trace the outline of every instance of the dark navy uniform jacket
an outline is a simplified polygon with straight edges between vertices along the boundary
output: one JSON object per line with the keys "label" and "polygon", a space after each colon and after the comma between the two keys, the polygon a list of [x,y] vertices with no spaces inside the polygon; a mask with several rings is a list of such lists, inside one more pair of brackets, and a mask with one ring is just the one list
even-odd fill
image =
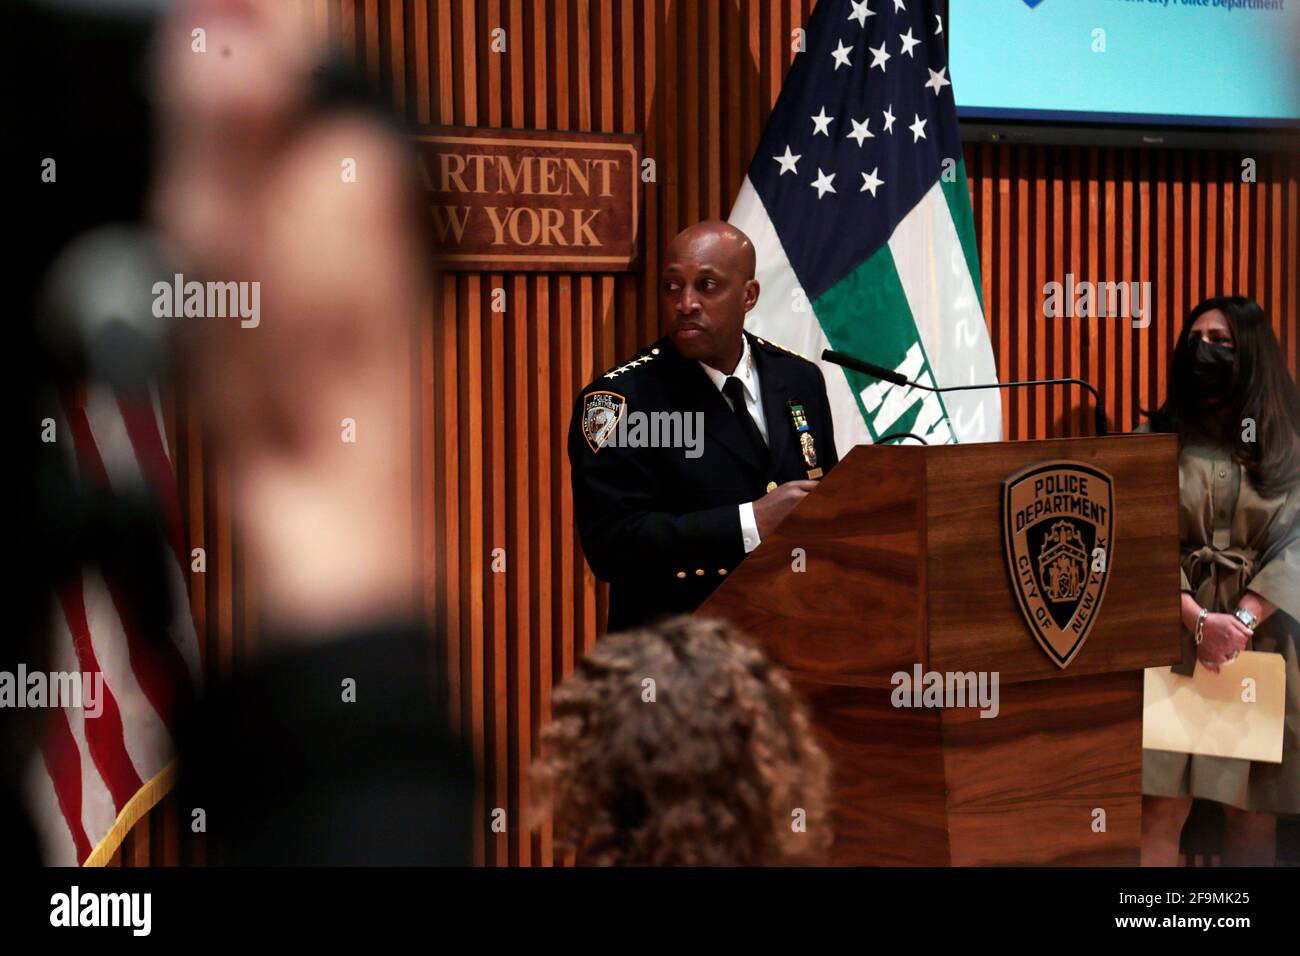
{"label": "dark navy uniform jacket", "polygon": [[[789,402],[800,405],[812,440],[816,466],[827,472],[837,462],[831,414],[822,373],[815,363],[746,332],[756,368],[768,435],[769,453],[760,457],[729,404],[696,361],[681,356],[667,336],[584,387],[576,402],[568,437],[575,515],[586,559],[597,577],[610,583],[609,630],[620,630],[664,615],[694,611],[745,557],[738,505],[762,498],[770,484],[810,477]],[[683,447],[627,447],[636,441],[636,422],[659,413],[704,413],[699,457],[688,457]]]}

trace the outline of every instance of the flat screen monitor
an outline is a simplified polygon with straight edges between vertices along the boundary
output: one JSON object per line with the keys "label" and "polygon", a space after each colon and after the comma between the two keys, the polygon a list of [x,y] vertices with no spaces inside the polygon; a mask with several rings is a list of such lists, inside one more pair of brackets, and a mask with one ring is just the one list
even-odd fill
{"label": "flat screen monitor", "polygon": [[1196,134],[1230,140],[1249,133],[1270,132],[1288,136],[1300,127],[1300,0],[949,0],[944,24],[958,113],[964,124],[1011,139],[1073,139],[1103,131],[1156,141]]}

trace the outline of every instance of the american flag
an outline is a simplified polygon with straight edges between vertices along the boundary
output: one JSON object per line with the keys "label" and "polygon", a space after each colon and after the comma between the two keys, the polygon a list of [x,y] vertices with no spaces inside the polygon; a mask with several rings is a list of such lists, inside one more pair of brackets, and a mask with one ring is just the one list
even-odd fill
{"label": "american flag", "polygon": [[[997,381],[992,349],[983,314],[972,216],[941,17],[933,0],[819,0],[807,25],[803,50],[797,54],[729,219],[755,241],[761,294],[746,327],[816,360],[827,346],[897,370],[910,379],[943,386]],[[883,382],[823,364],[840,453],[890,432],[912,431],[935,443],[1000,439],[1000,402],[995,391],[962,392],[943,396]]]}
{"label": "american flag", "polygon": [[83,485],[120,490],[150,488],[162,506],[170,553],[166,563],[175,612],[167,641],[152,640],[141,634],[126,611],[125,597],[95,569],[86,569],[62,590],[54,620],[50,666],[56,672],[102,675],[102,701],[96,717],[73,705],[50,711],[39,755],[28,778],[29,800],[42,840],[48,865],[91,865],[107,863],[132,825],[168,791],[173,776],[174,724],[180,693],[198,686],[201,659],[186,592],[187,555],[183,550],[175,475],[157,396],[123,399],[100,387],[90,387],[82,399],[65,399],[57,426],[58,443],[67,450],[76,473]]}

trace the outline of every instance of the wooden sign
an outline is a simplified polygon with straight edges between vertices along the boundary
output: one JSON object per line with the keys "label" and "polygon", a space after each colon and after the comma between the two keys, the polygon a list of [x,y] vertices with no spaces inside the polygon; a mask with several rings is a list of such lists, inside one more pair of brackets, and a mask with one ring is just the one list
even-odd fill
{"label": "wooden sign", "polygon": [[422,180],[428,195],[444,268],[456,271],[557,271],[612,272],[630,271],[638,256],[640,241],[640,135],[499,129],[471,127],[436,127],[414,136]]}

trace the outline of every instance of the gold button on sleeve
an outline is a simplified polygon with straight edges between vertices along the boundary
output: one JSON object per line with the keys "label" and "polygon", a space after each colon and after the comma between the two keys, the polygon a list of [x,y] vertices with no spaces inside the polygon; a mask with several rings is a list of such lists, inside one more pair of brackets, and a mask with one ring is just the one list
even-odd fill
{"label": "gold button on sleeve", "polygon": [[704,576],[706,572],[704,569],[696,569],[695,574],[698,576]]}
{"label": "gold button on sleeve", "polygon": [[687,576],[685,571],[678,571],[675,576],[679,579],[683,579]]}
{"label": "gold button on sleeve", "polygon": [[726,569],[719,568],[717,572],[719,576],[724,576],[728,573]]}
{"label": "gold button on sleeve", "polygon": [[769,481],[766,487],[766,492],[770,493],[775,490],[778,486],[775,481]]}

